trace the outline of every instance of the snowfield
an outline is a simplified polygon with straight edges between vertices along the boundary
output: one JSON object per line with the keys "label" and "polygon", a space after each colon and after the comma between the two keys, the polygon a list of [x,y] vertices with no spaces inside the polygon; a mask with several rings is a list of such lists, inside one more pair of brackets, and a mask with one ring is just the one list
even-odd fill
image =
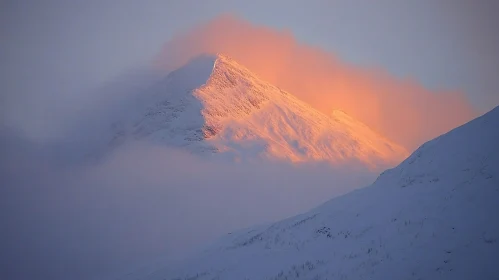
{"label": "snowfield", "polygon": [[312,161],[326,161],[336,165],[355,160],[369,167],[393,167],[409,154],[404,148],[384,138],[362,123],[339,111],[334,111],[330,117],[316,110],[287,92],[260,79],[246,68],[227,56],[219,55],[202,55],[193,59],[184,66],[170,73],[167,77],[150,88],[129,111],[127,117],[114,124],[111,145],[116,146],[132,139],[139,140],[146,139],[165,145],[184,148],[195,153],[211,156],[215,154],[235,161],[260,159],[264,158],[297,162]]}
{"label": "snowfield", "polygon": [[157,267],[153,271],[131,273],[119,279],[167,280],[206,279],[315,279],[499,279],[499,106],[494,110],[423,145],[399,165],[382,173],[372,185],[331,200],[307,213],[269,225],[259,226],[226,235],[199,254],[183,262]]}

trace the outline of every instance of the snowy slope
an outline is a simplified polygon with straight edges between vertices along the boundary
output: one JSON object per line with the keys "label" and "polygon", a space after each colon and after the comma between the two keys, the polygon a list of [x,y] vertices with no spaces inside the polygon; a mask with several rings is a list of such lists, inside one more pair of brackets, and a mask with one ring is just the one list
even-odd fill
{"label": "snowy slope", "polygon": [[127,120],[114,125],[113,145],[127,141],[126,139],[148,139],[172,146],[183,147],[198,153],[213,154],[222,154],[234,160],[261,158],[283,159],[295,162],[314,160],[340,163],[349,160],[358,160],[370,166],[382,164],[392,165],[399,162],[408,155],[406,150],[377,134],[363,124],[340,112],[326,116],[288,93],[260,79],[243,66],[225,55],[203,55],[195,58],[181,68],[169,74],[167,78],[153,87],[137,106],[138,112]]}
{"label": "snowy slope", "polygon": [[228,235],[196,257],[174,267],[159,269],[145,276],[133,273],[122,279],[360,279],[499,279],[499,167],[499,106],[490,112],[423,145],[400,165],[381,174],[371,186],[332,200],[307,213],[266,226],[257,227]]}

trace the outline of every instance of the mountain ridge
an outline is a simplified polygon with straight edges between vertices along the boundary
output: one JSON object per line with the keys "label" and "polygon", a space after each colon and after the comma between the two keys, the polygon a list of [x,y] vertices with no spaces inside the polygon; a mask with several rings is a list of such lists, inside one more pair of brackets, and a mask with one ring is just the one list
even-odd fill
{"label": "mountain ridge", "polygon": [[173,267],[156,268],[146,277],[131,273],[131,278],[148,280],[165,279],[337,279],[495,279],[499,277],[497,262],[499,255],[499,224],[496,217],[499,207],[499,150],[496,146],[499,141],[499,106],[491,111],[424,144],[399,165],[382,173],[372,185],[333,199],[306,213],[274,223],[245,229],[225,236],[210,246],[203,252]]}
{"label": "mountain ridge", "polygon": [[194,58],[182,67],[172,72],[152,90],[152,94],[142,101],[146,106],[140,114],[127,125],[114,125],[115,136],[112,144],[123,142],[127,135],[137,139],[152,139],[161,143],[189,149],[197,153],[212,154],[224,154],[233,159],[238,160],[257,158],[288,160],[293,162],[314,161],[324,161],[339,163],[350,160],[358,160],[370,166],[395,164],[408,154],[405,149],[374,132],[368,127],[345,114],[337,114],[333,117],[327,116],[285,91],[262,80],[255,74],[228,56],[221,54],[212,55],[205,54]]}

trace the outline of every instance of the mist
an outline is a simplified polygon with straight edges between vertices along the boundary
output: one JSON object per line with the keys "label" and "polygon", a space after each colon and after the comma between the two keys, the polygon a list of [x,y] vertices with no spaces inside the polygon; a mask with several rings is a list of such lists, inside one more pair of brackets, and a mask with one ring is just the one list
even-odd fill
{"label": "mist", "polygon": [[284,30],[277,30],[254,24],[230,14],[225,14],[212,19],[176,36],[165,44],[162,52],[156,57],[155,64],[162,69],[174,69],[199,53],[224,53],[232,57],[264,79],[286,90],[326,114],[330,114],[335,109],[342,110],[368,125],[384,136],[402,145],[412,151],[424,142],[468,121],[478,115],[476,110],[461,91],[452,89],[446,90],[429,90],[415,80],[408,78],[402,79],[389,74],[381,68],[362,67],[344,62],[334,55],[319,48],[301,43],[294,38],[291,32]]}
{"label": "mist", "polygon": [[314,207],[333,197],[366,185],[375,179],[375,174],[353,162],[337,169],[322,163],[297,165],[280,162],[241,163],[237,164],[201,157],[145,142],[125,145],[94,162],[67,161],[68,153],[76,153],[79,147],[73,144],[72,149],[62,149],[54,143],[35,142],[15,131],[3,129],[1,136],[0,174],[2,179],[0,202],[1,208],[0,258],[1,262],[0,279],[107,279],[118,272],[129,272],[131,265],[146,263],[160,257],[169,261],[180,260],[209,242],[232,231],[258,224],[264,224],[294,215]]}

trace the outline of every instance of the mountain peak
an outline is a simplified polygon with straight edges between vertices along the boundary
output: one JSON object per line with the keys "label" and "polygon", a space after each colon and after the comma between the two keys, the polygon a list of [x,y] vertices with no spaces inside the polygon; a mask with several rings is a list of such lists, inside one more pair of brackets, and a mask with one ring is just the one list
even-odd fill
{"label": "mountain peak", "polygon": [[203,53],[193,57],[183,66],[178,69],[184,69],[184,71],[188,72],[198,69],[198,70],[202,69],[206,71],[205,73],[211,73],[217,66],[217,64],[221,65],[230,66],[237,68],[243,68],[248,71],[245,67],[238,63],[231,57],[223,53]]}
{"label": "mountain peak", "polygon": [[400,161],[408,154],[406,150],[375,133],[363,124],[346,115],[342,116],[327,116],[292,95],[269,83],[260,79],[257,75],[225,54],[203,54],[193,58],[184,66],[172,72],[152,90],[154,97],[147,99],[147,104],[138,117],[132,120],[132,125],[119,127],[120,142],[128,135],[138,138],[146,137],[169,145],[178,146],[204,153],[216,153],[229,155],[235,159],[268,157],[294,161],[325,161],[338,163],[353,160],[357,160],[375,166],[379,163],[395,163]]}

